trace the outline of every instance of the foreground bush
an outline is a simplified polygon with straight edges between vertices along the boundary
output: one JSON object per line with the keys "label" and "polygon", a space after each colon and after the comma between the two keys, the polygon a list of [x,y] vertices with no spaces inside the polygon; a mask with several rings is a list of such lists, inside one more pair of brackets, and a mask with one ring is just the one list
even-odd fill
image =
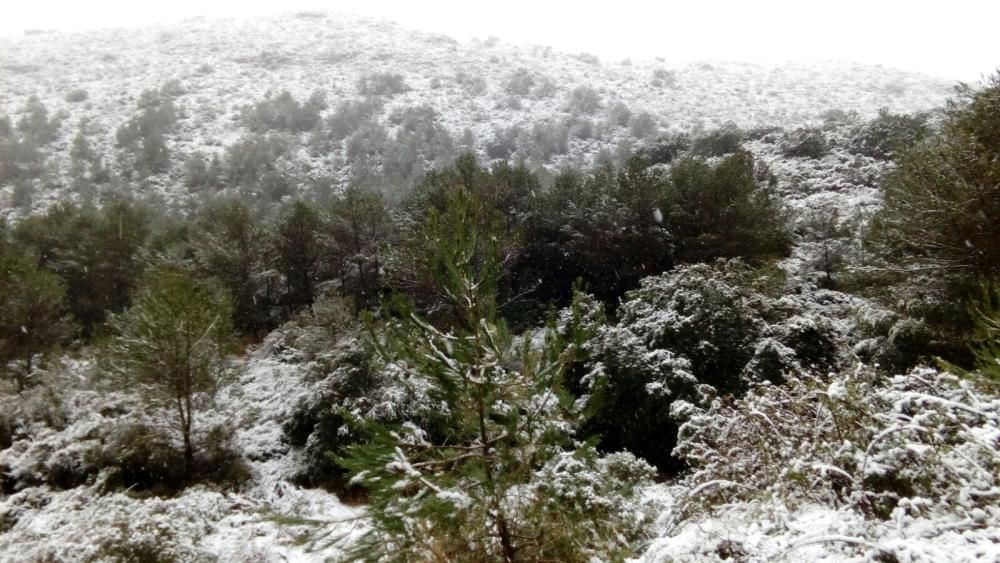
{"label": "foreground bush", "polygon": [[826,382],[809,378],[791,381],[785,386],[757,385],[743,398],[735,401],[716,401],[706,410],[692,409],[690,419],[682,426],[675,454],[686,460],[694,469],[684,482],[690,491],[684,501],[686,511],[704,511],[723,503],[761,499],[780,499],[789,507],[807,503],[850,507],[869,518],[884,519],[896,514],[952,514],[978,521],[994,511],[1000,472],[1000,448],[995,438],[1000,432],[1000,401],[973,381],[925,367],[884,381],[864,367]]}

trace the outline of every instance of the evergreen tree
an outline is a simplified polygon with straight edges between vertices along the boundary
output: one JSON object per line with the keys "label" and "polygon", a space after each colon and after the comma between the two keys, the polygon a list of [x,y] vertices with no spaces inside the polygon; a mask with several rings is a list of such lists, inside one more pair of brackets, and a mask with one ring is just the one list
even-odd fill
{"label": "evergreen tree", "polygon": [[[579,414],[561,384],[568,350],[554,330],[544,331],[543,345],[535,347],[527,336],[516,343],[497,313],[498,241],[499,220],[469,192],[460,188],[451,195],[443,212],[431,209],[423,235],[429,241],[427,262],[454,312],[454,324],[441,328],[406,310],[371,339],[384,369],[426,387],[436,423],[422,426],[410,422],[394,428],[384,426],[373,429],[377,437],[373,443],[352,447],[343,464],[356,473],[354,479],[370,490],[371,531],[356,545],[351,557],[367,561],[584,561],[618,556],[635,536],[633,531],[622,531],[620,519],[584,501],[582,476],[566,480],[572,466],[585,475],[600,475],[600,461],[591,449],[569,450],[569,431]],[[624,479],[626,489],[649,475],[647,466],[630,458],[635,473]]]}
{"label": "evergreen tree", "polygon": [[143,208],[124,201],[106,202],[100,213],[66,204],[54,206],[43,216],[31,217],[19,223],[14,232],[15,242],[36,255],[40,266],[58,275],[65,283],[67,295],[67,306],[86,334],[91,335],[97,326],[104,321],[107,313],[119,311],[128,305],[132,288],[140,271],[139,252],[149,235],[149,216]]}
{"label": "evergreen tree", "polygon": [[321,240],[319,234],[321,222],[317,211],[305,202],[295,200],[285,211],[280,221],[277,225],[273,236],[278,266],[285,280],[285,303],[289,313],[302,307],[312,306],[315,296],[315,291],[321,254]]}
{"label": "evergreen tree", "polygon": [[65,318],[64,300],[65,286],[57,276],[45,270],[38,268],[33,260],[4,252],[0,256],[0,373],[7,373],[15,382],[20,393],[28,386],[35,356],[48,350],[51,346],[70,332],[70,327]]}
{"label": "evergreen tree", "polygon": [[372,190],[351,186],[330,206],[327,221],[336,250],[339,275],[344,288],[353,298],[356,310],[375,304],[381,288],[381,275],[382,263],[380,253],[390,234],[391,222],[381,194]]}
{"label": "evergreen tree", "polygon": [[760,182],[760,173],[751,154],[745,151],[739,150],[714,166],[700,159],[690,158],[677,162],[671,170],[671,184],[666,206],[665,219],[674,234],[676,242],[676,255],[679,261],[700,262],[720,258],[743,257],[748,259],[786,253],[791,245],[785,209],[776,191],[774,177],[767,177],[765,182]]}
{"label": "evergreen tree", "polygon": [[273,326],[271,309],[276,305],[279,281],[271,272],[268,254],[261,250],[266,247],[266,235],[261,227],[256,224],[248,208],[238,201],[229,201],[209,208],[198,222],[194,236],[196,261],[200,269],[220,280],[232,295],[233,307],[232,321],[235,328],[243,333],[258,337]]}
{"label": "evergreen tree", "polygon": [[223,372],[223,355],[229,345],[231,308],[228,295],[216,286],[195,280],[189,273],[167,267],[158,267],[147,273],[140,291],[132,307],[113,318],[111,324],[115,334],[108,347],[105,361],[110,373],[127,384],[137,387],[148,402],[172,410],[176,416],[174,422],[183,444],[186,469],[190,474],[195,462],[195,412],[200,398],[216,389]]}
{"label": "evergreen tree", "polygon": [[942,134],[924,147],[909,151],[897,159],[898,167],[886,182],[884,207],[873,221],[872,240],[897,268],[910,271],[931,270],[939,277],[961,278],[966,288],[974,287],[978,276],[1000,276],[1000,181],[1000,72],[993,75],[982,89],[962,88],[958,99],[950,102]]}

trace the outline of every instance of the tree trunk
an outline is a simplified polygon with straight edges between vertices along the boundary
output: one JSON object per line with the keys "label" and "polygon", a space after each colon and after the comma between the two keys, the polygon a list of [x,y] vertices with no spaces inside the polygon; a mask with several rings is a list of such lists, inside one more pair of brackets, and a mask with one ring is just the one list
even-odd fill
{"label": "tree trunk", "polygon": [[516,551],[504,512],[501,505],[501,495],[497,488],[493,473],[493,467],[490,442],[486,426],[485,406],[482,397],[478,397],[477,402],[479,429],[487,483],[493,497],[493,507],[495,514],[495,520],[505,563],[512,563],[516,562]]}

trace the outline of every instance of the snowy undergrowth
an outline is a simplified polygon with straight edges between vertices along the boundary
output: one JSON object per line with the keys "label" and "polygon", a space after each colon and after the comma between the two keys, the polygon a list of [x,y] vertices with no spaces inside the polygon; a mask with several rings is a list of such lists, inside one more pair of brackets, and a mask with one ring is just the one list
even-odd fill
{"label": "snowy undergrowth", "polygon": [[[18,489],[0,498],[0,561],[97,561],[156,555],[156,561],[320,561],[336,555],[340,544],[303,540],[306,536],[332,539],[360,532],[359,511],[344,505],[326,491],[302,489],[288,481],[301,470],[301,454],[286,445],[281,426],[300,399],[314,392],[320,380],[311,364],[291,361],[288,350],[277,352],[272,344],[282,336],[277,332],[258,349],[234,363],[235,377],[216,395],[214,408],[202,413],[198,423],[207,427],[224,423],[234,428],[233,446],[245,459],[252,475],[236,490],[225,491],[202,485],[191,487],[172,498],[138,495],[126,491],[106,492],[106,470],[75,487],[72,481],[61,486],[32,476],[50,475],[54,464],[61,462],[77,469],[88,460],[87,452],[98,446],[116,427],[145,417],[135,397],[123,392],[109,392],[89,383],[95,368],[87,362],[66,362],[50,371],[46,384],[32,389],[19,409],[29,423],[17,429],[12,446],[0,453],[6,481]],[[4,397],[4,407],[14,409],[13,397]]]}
{"label": "snowy undergrowth", "polygon": [[715,402],[710,408],[695,412],[682,428],[677,453],[693,466],[681,483],[649,492],[667,505],[658,522],[660,538],[653,541],[641,561],[712,561],[735,558],[748,561],[996,561],[1000,555],[1000,479],[1000,400],[967,379],[925,368],[884,381],[863,367],[824,381],[809,379],[793,381],[784,386],[760,385],[734,403]]}

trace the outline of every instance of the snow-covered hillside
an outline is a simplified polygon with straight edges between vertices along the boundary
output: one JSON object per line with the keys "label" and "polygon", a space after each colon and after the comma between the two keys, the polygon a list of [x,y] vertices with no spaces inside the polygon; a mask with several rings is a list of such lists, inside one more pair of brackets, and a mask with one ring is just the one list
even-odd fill
{"label": "snow-covered hillside", "polygon": [[[303,101],[315,90],[327,96],[329,116],[342,102],[360,99],[358,83],[364,77],[388,72],[402,76],[407,90],[385,99],[379,120],[392,136],[399,127],[387,118],[400,109],[431,106],[436,123],[487,158],[485,147],[503,131],[518,126],[528,131],[538,124],[572,124],[566,148],[542,163],[552,171],[566,164],[591,164],[601,151],[625,150],[659,133],[711,129],[722,125],[795,127],[817,123],[827,110],[854,112],[867,119],[883,106],[900,113],[940,107],[953,84],[943,80],[882,67],[838,63],[776,66],[720,62],[678,65],[666,60],[601,61],[589,55],[560,53],[549,48],[516,46],[492,40],[463,44],[446,37],[408,31],[392,23],[349,16],[310,13],[264,20],[191,20],[178,25],[131,29],[114,29],[75,34],[43,33],[0,39],[0,110],[16,121],[29,96],[37,96],[52,113],[65,116],[49,162],[65,174],[37,187],[36,208],[46,206],[55,197],[67,198],[70,142],[83,123],[96,150],[113,162],[115,131],[134,114],[139,95],[176,79],[180,122],[169,138],[174,161],[169,175],[153,176],[142,188],[162,193],[170,200],[185,199],[180,183],[182,156],[198,151],[217,155],[247,132],[240,111],[271,93],[286,91]],[[328,177],[343,185],[352,174],[337,149],[317,156],[301,149],[295,159],[304,177]],[[581,87],[594,90],[596,104],[571,107],[573,92]],[[646,113],[652,118],[640,130],[628,127],[630,117]],[[305,146],[308,135],[299,135],[298,142]]]}

